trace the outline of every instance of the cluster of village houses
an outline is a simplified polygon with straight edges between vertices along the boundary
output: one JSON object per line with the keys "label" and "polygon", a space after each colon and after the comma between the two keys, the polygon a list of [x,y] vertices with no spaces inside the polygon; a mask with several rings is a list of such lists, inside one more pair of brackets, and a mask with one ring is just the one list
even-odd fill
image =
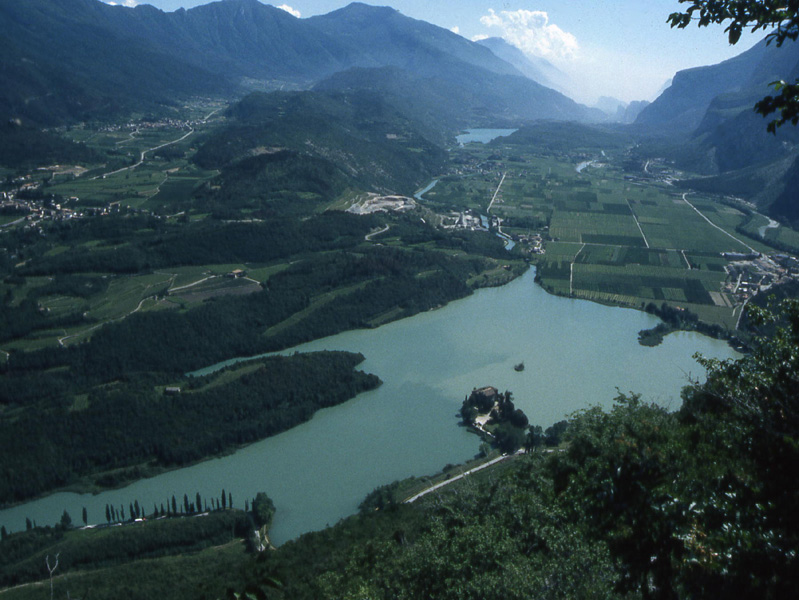
{"label": "cluster of village houses", "polygon": [[790,279],[799,280],[799,260],[792,256],[782,253],[767,256],[757,253],[746,254],[728,253],[723,253],[724,257],[731,262],[724,268],[729,276],[723,291],[736,297],[739,303],[744,303],[759,292],[769,290],[773,285],[783,283]]}

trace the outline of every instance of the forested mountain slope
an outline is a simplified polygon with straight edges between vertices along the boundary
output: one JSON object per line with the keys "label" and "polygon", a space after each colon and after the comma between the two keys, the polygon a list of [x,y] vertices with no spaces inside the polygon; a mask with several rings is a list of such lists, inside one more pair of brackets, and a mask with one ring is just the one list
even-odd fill
{"label": "forested mountain slope", "polygon": [[[410,195],[445,164],[446,153],[420,133],[418,124],[406,118],[377,95],[367,92],[350,93],[332,92],[287,92],[269,94],[253,93],[227,111],[231,123],[208,139],[199,150],[196,160],[203,168],[222,169],[221,188],[215,195],[229,198],[217,200],[225,204],[236,198],[253,200],[268,195],[266,180],[256,183],[262,168],[290,159],[305,166],[291,178],[293,185],[313,184],[319,187],[320,199],[332,200],[347,187],[386,193],[401,193]],[[277,173],[268,178],[273,184]],[[329,187],[331,194],[321,192]]]}
{"label": "forested mountain slope", "polygon": [[348,67],[365,67],[398,66],[427,77],[446,74],[448,68],[466,65],[505,75],[522,75],[518,70],[483,46],[469,41],[461,36],[423,21],[412,19],[389,7],[376,7],[356,2],[328,14],[309,18],[304,22],[327,36],[338,40],[349,47]]}
{"label": "forested mountain slope", "polygon": [[173,96],[195,94],[226,94],[231,88],[231,83],[226,77],[186,62],[165,52],[148,40],[128,35],[123,28],[110,26],[108,22],[124,12],[125,17],[143,12],[110,6],[95,0],[33,0],[22,2],[3,0],[0,4],[0,35],[3,51],[0,55],[0,115],[3,119],[16,118],[39,124],[56,124],[89,116],[111,117],[138,109],[146,110],[157,104],[170,103]]}
{"label": "forested mountain slope", "polygon": [[[561,118],[590,119],[583,109],[569,100],[529,81],[515,68],[484,47],[439,27],[407,17],[393,9],[356,3],[327,15],[300,20],[287,12],[254,0],[223,0],[194,8],[167,13],[144,4],[131,8],[109,5],[97,0],[32,0],[25,2],[2,0],[0,7],[0,35],[4,48],[0,78],[0,117],[19,118],[41,124],[57,124],[73,120],[125,114],[136,108],[147,110],[173,102],[176,98],[196,95],[241,96],[244,89],[306,89],[329,76],[355,67],[366,68],[398,67],[423,80],[442,79],[445,85],[453,80],[477,97],[483,111],[502,116],[514,102],[527,108],[510,107],[525,118],[557,115]],[[491,86],[475,85],[488,75]],[[498,100],[497,85],[507,88]]]}

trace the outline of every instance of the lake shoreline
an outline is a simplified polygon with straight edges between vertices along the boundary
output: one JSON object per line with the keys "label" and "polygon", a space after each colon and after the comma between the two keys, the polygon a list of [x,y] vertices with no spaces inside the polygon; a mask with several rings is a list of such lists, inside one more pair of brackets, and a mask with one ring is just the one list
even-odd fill
{"label": "lake shoreline", "polygon": [[[114,490],[85,495],[51,492],[46,497],[2,510],[0,520],[9,530],[23,529],[26,515],[41,525],[55,522],[66,508],[73,517],[87,506],[91,521],[98,522],[105,504],[124,505],[134,500],[149,508],[174,494],[215,495],[224,487],[240,500],[265,490],[275,501],[277,514],[270,537],[277,546],[305,532],[320,529],[352,513],[370,490],[393,481],[439,471],[443,465],[465,463],[478,452],[479,438],[451,423],[465,392],[481,381],[491,381],[500,389],[513,390],[516,403],[534,423],[547,427],[574,411],[594,404],[611,405],[618,388],[636,391],[672,410],[679,408],[679,389],[688,383],[686,375],[699,369],[691,357],[696,350],[712,357],[729,357],[727,346],[694,334],[673,334],[657,349],[642,348],[637,342],[637,332],[660,321],[648,314],[550,295],[534,282],[534,269],[500,287],[484,288],[433,311],[427,311],[371,329],[352,330],[288,349],[286,353],[325,350],[357,351],[367,358],[358,368],[379,377],[384,384],[336,406],[318,411],[310,420],[282,433],[216,457],[209,457],[189,467],[172,469]],[[424,413],[427,417],[414,427],[399,427],[407,414]],[[517,373],[513,366],[524,361],[525,370]],[[580,378],[568,375],[577,366]]]}

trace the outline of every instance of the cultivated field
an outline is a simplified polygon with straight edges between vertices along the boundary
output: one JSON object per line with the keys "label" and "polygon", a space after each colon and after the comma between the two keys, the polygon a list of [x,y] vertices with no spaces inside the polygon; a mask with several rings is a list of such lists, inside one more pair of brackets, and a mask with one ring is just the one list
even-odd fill
{"label": "cultivated field", "polygon": [[472,144],[454,151],[460,166],[454,174],[443,178],[425,197],[425,204],[440,211],[470,211],[476,215],[493,215],[501,218],[503,232],[517,237],[539,235],[545,242],[545,254],[535,255],[540,283],[552,293],[637,308],[665,304],[690,310],[707,322],[734,329],[742,301],[730,292],[729,262],[721,253],[775,252],[769,242],[788,248],[799,248],[799,234],[783,226],[766,229],[762,239],[759,230],[770,222],[733,203],[676,189],[661,174],[647,178],[627,175],[620,167],[623,156],[618,147],[611,155],[599,150],[548,154],[536,145],[511,144],[500,141],[488,145]]}

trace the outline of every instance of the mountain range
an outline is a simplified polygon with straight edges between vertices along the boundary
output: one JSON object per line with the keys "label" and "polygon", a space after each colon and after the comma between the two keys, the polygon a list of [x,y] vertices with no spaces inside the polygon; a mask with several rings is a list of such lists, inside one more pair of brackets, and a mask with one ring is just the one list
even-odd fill
{"label": "mountain range", "polygon": [[416,131],[433,144],[440,144],[455,130],[474,126],[510,126],[541,119],[590,122],[634,122],[636,132],[659,139],[656,146],[683,167],[706,177],[696,184],[710,191],[737,192],[766,208],[774,204],[780,215],[796,220],[791,182],[799,178],[799,135],[795,128],[783,127],[775,137],[765,132],[765,121],[751,110],[754,103],[769,92],[768,82],[799,76],[799,44],[789,41],[780,48],[763,42],[727,62],[678,72],[670,85],[652,104],[636,103],[625,106],[610,98],[589,109],[561,93],[576,85],[547,61],[532,59],[497,37],[474,43],[450,31],[403,15],[395,9],[355,3],[327,14],[303,19],[256,0],[225,0],[168,13],[145,4],[130,8],[92,0],[0,0],[0,117],[6,122],[45,127],[83,120],[111,120],[133,114],[163,114],[186,97],[208,96],[238,99],[253,91],[314,91],[348,96],[363,92],[416,125]]}
{"label": "mountain range", "polygon": [[799,192],[793,183],[799,178],[799,130],[789,125],[779,128],[775,136],[766,131],[767,120],[753,110],[755,103],[774,90],[768,84],[779,79],[792,81],[799,77],[799,43],[788,41],[779,47],[764,40],[746,52],[719,64],[681,71],[676,74],[670,86],[653,102],[642,110],[635,122],[638,131],[671,139],[671,155],[679,166],[707,176],[687,183],[694,188],[746,197],[776,216],[793,221],[799,219]]}
{"label": "mountain range", "polygon": [[780,47],[763,40],[752,48],[733,58],[717,64],[684,70],[675,75],[670,86],[665,89],[658,98],[642,111],[636,122],[640,125],[675,132],[688,133],[695,130],[716,113],[716,122],[721,113],[726,113],[735,108],[747,109],[767,93],[769,83],[779,79],[791,79],[799,75],[799,44],[788,41]]}
{"label": "mountain range", "polygon": [[[448,98],[465,106],[464,121],[491,117],[522,119],[553,118],[592,120],[601,115],[534,81],[487,48],[442,28],[404,16],[394,9],[356,3],[325,15],[303,19],[255,0],[224,0],[190,9],[167,13],[145,4],[132,8],[108,5],[98,0],[0,0],[0,39],[5,50],[0,61],[0,116],[43,125],[123,113],[133,107],[170,105],[177,98],[196,95],[241,96],[248,90],[307,89],[337,74],[357,68],[357,78],[370,80],[369,87],[374,87],[386,68],[400,70],[407,80],[447,88]],[[505,84],[499,87],[485,85],[486,81]]]}
{"label": "mountain range", "polygon": [[517,69],[520,73],[542,85],[556,90],[571,97],[571,89],[576,85],[567,75],[542,57],[531,57],[501,38],[495,37],[490,37],[476,41],[477,43],[490,49],[492,53]]}

